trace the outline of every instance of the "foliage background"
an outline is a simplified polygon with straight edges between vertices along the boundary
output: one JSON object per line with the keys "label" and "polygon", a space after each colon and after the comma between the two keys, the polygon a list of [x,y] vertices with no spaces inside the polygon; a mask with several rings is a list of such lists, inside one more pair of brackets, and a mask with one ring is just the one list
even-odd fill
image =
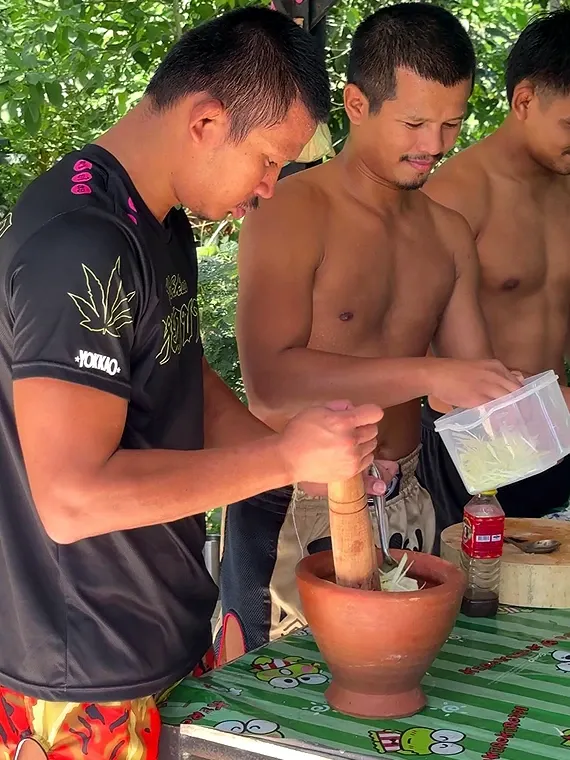
{"label": "foliage background", "polygon": [[[124,113],[140,97],[152,71],[182,30],[248,0],[93,0],[0,0],[0,213],[7,210],[32,178],[47,169],[62,155],[97,136]],[[501,122],[506,107],[503,84],[503,64],[510,45],[535,13],[546,8],[546,1],[511,0],[442,0],[441,4],[462,18],[477,47],[479,70],[468,117],[459,142],[459,148],[486,135]],[[235,265],[236,226],[228,224],[198,226],[197,235],[202,246],[202,322],[208,356],[228,382],[240,392],[239,368],[232,334],[236,284]],[[328,59],[335,102],[330,123],[335,146],[340,149],[348,128],[342,105],[342,88],[351,36],[359,22],[383,3],[372,0],[339,0],[330,13],[328,24]]]}
{"label": "foliage background", "polygon": [[[248,0],[29,0],[0,0],[0,210],[11,205],[29,180],[47,169],[63,154],[98,135],[123,114],[140,97],[154,68],[181,31],[234,6],[247,4]],[[463,20],[477,47],[479,72],[460,146],[482,137],[500,123],[506,106],[503,91],[503,64],[510,45],[535,13],[546,8],[548,0],[439,0],[442,4]],[[328,16],[328,58],[335,103],[330,123],[335,143],[340,148],[348,128],[342,107],[342,87],[351,35],[362,19],[383,4],[382,0],[338,0]],[[211,237],[212,229],[200,230]],[[235,231],[222,228],[217,234]]]}
{"label": "foliage background", "polygon": [[[61,156],[96,137],[122,115],[139,98],[156,65],[183,30],[230,8],[247,4],[246,0],[27,0],[0,0],[0,216],[11,206],[27,183],[52,165]],[[478,75],[467,118],[457,149],[485,136],[501,123],[506,109],[503,81],[504,62],[510,46],[533,15],[547,8],[547,0],[438,0],[464,22],[476,46],[479,61]],[[235,263],[237,230],[235,223],[225,222],[215,225],[196,225],[201,260],[200,291],[201,313],[205,351],[211,363],[238,393],[243,394],[233,333],[237,279]],[[386,0],[338,0],[328,16],[328,60],[335,101],[330,123],[336,149],[341,148],[348,127],[342,106],[342,86],[352,32],[364,17],[382,5]],[[550,0],[553,7],[559,0]]]}
{"label": "foliage background", "polygon": [[[12,205],[26,184],[67,152],[96,137],[123,114],[139,98],[156,65],[184,29],[249,0],[35,0],[0,0],[0,216]],[[503,64],[510,45],[534,14],[546,8],[548,0],[439,0],[442,4],[463,20],[477,47],[479,69],[470,109],[458,146],[462,147],[488,134],[501,122],[506,108],[503,84]],[[216,225],[196,225],[196,233],[200,246],[202,323],[206,353],[214,367],[238,393],[243,394],[233,328],[237,282],[235,265],[237,228],[231,221]],[[384,3],[380,0],[338,0],[330,13],[328,23],[328,60],[335,101],[330,123],[336,149],[340,148],[347,134],[347,124],[342,105],[342,86],[352,32],[364,17]]]}

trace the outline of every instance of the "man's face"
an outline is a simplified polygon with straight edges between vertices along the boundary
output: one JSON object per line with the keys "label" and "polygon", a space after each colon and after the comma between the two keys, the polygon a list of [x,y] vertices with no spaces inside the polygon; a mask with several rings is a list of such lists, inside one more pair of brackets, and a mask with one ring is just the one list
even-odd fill
{"label": "man's face", "polygon": [[[361,121],[352,132],[367,166],[376,176],[401,189],[418,189],[425,183],[432,169],[455,144],[464,118],[471,89],[471,80],[466,80],[454,86],[447,87],[437,82],[426,80],[408,69],[398,69],[396,79],[396,95],[394,99],[384,101],[377,113],[370,114],[366,103]],[[353,122],[350,110],[351,93],[347,92],[345,102],[349,116]],[[350,84],[346,89],[353,88],[353,95],[358,98],[359,90]]]}
{"label": "man's face", "polygon": [[217,128],[217,137],[205,139],[200,150],[194,151],[191,174],[182,169],[176,178],[176,189],[179,201],[200,217],[212,220],[222,219],[230,213],[237,219],[257,206],[259,198],[271,198],[281,169],[287,162],[294,161],[311,138],[316,127],[304,106],[295,102],[284,120],[276,126],[254,128],[238,143],[229,138],[229,118]]}
{"label": "man's face", "polygon": [[570,96],[561,96],[551,93],[544,92],[536,94],[529,104],[524,125],[528,147],[534,159],[541,165],[547,169],[561,175],[570,175]]}

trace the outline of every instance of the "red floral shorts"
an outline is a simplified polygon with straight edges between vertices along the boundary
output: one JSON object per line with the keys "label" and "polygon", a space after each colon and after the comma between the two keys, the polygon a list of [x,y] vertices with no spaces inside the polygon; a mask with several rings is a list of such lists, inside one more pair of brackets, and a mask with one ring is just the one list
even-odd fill
{"label": "red floral shorts", "polygon": [[[20,744],[26,738],[34,739],[41,747],[49,760],[84,760],[89,757],[101,760],[157,760],[161,724],[157,704],[165,695],[150,696],[127,701],[102,703],[78,703],[50,702],[30,697],[0,686],[0,760],[13,760]],[[214,667],[214,651],[209,651],[190,675],[198,677]]]}

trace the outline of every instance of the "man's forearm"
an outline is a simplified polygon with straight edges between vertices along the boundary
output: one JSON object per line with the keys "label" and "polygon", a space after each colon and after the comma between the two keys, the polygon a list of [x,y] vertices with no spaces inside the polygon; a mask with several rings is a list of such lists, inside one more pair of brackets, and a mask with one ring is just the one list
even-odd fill
{"label": "man's forearm", "polygon": [[257,379],[248,382],[248,392],[256,403],[268,409],[277,410],[289,417],[308,404],[325,402],[338,398],[345,398],[355,404],[374,403],[386,408],[418,398],[430,392],[430,370],[438,359],[425,357],[407,358],[363,358],[323,352],[306,348],[290,348],[271,360],[271,371],[257,371]]}
{"label": "man's forearm", "polygon": [[148,450],[118,450],[93,478],[69,480],[53,490],[61,518],[51,532],[53,539],[61,543],[69,543],[85,538],[110,532],[170,522],[249,497],[251,494],[286,485],[291,481],[286,459],[280,453],[277,434],[256,442],[231,448],[196,451]]}
{"label": "man's forearm", "polygon": [[[128,411],[127,403],[124,398],[79,384],[47,378],[28,378],[14,382],[13,392],[19,436],[32,495],[40,518],[48,535],[57,543],[69,543],[100,534],[170,522],[300,480],[323,482],[348,479],[367,468],[376,444],[377,424],[383,411],[373,404],[355,408],[344,404],[309,409],[296,417],[282,434],[272,433],[245,444],[197,451],[121,448]],[[81,420],[83,436],[77,437],[77,420]]]}
{"label": "man's forearm", "polygon": [[205,444],[206,448],[238,445],[257,440],[272,434],[272,430],[250,413],[246,406],[242,403],[215,372],[204,361],[204,414]]}

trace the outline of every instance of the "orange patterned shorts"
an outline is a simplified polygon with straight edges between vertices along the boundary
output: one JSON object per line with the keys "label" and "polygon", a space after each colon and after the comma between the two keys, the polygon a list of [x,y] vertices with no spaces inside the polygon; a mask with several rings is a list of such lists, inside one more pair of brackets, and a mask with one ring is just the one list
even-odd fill
{"label": "orange patterned shorts", "polygon": [[[27,738],[34,739],[41,747],[49,760],[85,760],[90,757],[99,760],[157,760],[161,722],[156,703],[163,700],[164,695],[145,697],[128,701],[101,703],[81,703],[51,702],[28,697],[0,685],[0,760],[14,760],[20,742]],[[191,675],[198,677],[213,667],[214,659],[213,651],[209,651]]]}

